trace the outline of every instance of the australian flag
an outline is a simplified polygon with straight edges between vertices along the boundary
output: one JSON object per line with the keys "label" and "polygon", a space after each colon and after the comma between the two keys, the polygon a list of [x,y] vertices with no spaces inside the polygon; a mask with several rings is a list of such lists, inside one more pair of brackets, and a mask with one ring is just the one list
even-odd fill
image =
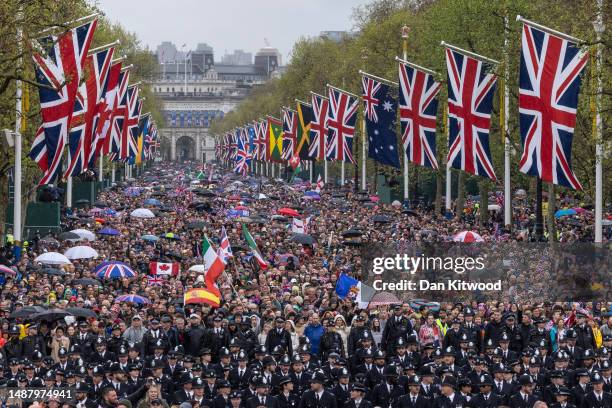
{"label": "australian flag", "polygon": [[362,76],[364,110],[368,139],[368,156],[380,163],[398,168],[400,167],[399,156],[397,149],[396,123],[397,109],[397,101],[391,94],[389,86],[368,76]]}

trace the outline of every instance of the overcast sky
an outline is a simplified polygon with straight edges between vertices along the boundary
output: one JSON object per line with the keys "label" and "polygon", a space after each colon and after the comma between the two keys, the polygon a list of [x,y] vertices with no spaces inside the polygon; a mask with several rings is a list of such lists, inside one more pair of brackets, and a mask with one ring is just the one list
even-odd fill
{"label": "overcast sky", "polygon": [[294,44],[301,36],[316,36],[321,31],[350,31],[353,25],[351,18],[354,7],[367,3],[370,0],[97,0],[97,4],[112,21],[118,21],[128,30],[136,33],[141,41],[153,50],[164,40],[172,41],[179,49],[182,44],[186,43],[189,49],[195,49],[196,43],[205,42],[212,46],[215,52],[215,59],[219,60],[226,50],[230,54],[235,48],[254,53],[265,45],[264,39],[281,52],[284,64]]}

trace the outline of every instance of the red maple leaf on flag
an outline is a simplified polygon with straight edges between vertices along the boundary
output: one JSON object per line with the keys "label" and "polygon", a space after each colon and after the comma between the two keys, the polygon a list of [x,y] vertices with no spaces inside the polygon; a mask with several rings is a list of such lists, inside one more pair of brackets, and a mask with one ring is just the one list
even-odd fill
{"label": "red maple leaf on flag", "polygon": [[159,269],[163,271],[165,271],[169,269],[171,267],[166,264],[163,264],[159,266]]}

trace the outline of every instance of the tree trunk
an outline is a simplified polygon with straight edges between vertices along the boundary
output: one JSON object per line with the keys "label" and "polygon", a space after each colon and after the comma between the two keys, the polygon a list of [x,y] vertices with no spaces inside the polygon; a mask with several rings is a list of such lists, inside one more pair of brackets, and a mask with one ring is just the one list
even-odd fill
{"label": "tree trunk", "polygon": [[456,206],[455,214],[458,219],[462,216],[465,202],[465,173],[460,170],[458,177],[458,184]]}
{"label": "tree trunk", "polygon": [[488,201],[489,185],[487,180],[483,180],[479,183],[480,185],[480,198],[481,196],[480,203],[480,225],[485,226],[489,218],[488,205]]}
{"label": "tree trunk", "polygon": [[439,168],[436,174],[436,185],[435,208],[435,213],[440,214],[442,210],[442,199],[444,192],[444,183],[443,170]]}
{"label": "tree trunk", "polygon": [[549,236],[549,242],[556,242],[557,238],[556,227],[554,214],[555,214],[556,201],[555,192],[555,185],[549,182],[548,187],[548,193],[549,197],[548,199],[548,203],[547,220],[546,218],[548,232]]}

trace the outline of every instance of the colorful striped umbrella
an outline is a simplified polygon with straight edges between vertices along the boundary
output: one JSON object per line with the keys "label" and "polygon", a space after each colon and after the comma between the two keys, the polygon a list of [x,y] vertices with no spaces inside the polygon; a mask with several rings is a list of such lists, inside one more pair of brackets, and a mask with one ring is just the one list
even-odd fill
{"label": "colorful striped umbrella", "polygon": [[465,242],[469,243],[474,242],[484,242],[484,240],[478,233],[471,231],[464,231],[457,234],[453,237],[453,241],[458,242]]}
{"label": "colorful striped umbrella", "polygon": [[16,275],[16,272],[12,269],[4,265],[0,265],[0,273],[3,273],[7,275],[12,275],[10,276]]}
{"label": "colorful striped umbrella", "polygon": [[145,297],[133,294],[129,294],[127,295],[122,295],[115,298],[115,302],[129,302],[139,304],[149,304],[151,303],[149,299]]}
{"label": "colorful striped umbrella", "polygon": [[136,276],[136,273],[132,270],[128,264],[118,261],[109,261],[99,264],[94,270],[95,275],[99,278],[106,279],[110,279],[131,278]]}

